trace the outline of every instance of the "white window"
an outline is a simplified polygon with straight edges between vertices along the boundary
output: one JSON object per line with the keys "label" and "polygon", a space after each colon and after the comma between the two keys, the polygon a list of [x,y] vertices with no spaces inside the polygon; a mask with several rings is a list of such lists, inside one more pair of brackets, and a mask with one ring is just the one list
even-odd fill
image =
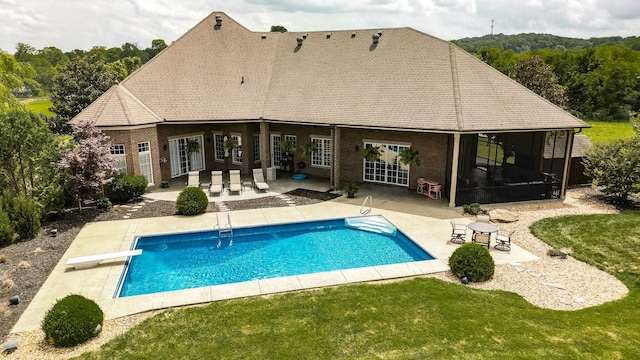
{"label": "white window", "polygon": [[224,161],[225,156],[224,145],[224,135],[221,133],[214,133],[214,148],[215,160],[218,161]]}
{"label": "white window", "polygon": [[287,141],[291,141],[291,142],[293,145],[293,151],[294,149],[294,152],[297,147],[297,137],[294,135],[285,135],[284,140]]}
{"label": "white window", "polygon": [[253,134],[253,150],[254,160],[255,162],[259,162],[261,161],[260,152],[261,154],[260,147],[260,135],[258,134]]}
{"label": "white window", "polygon": [[235,140],[238,145],[237,147],[233,149],[232,154],[232,162],[235,164],[242,164],[242,140],[240,135],[238,134],[231,134],[231,138]]}
{"label": "white window", "polygon": [[140,168],[140,172],[147,180],[149,184],[153,184],[153,169],[152,165],[151,156],[150,146],[149,142],[142,142],[138,144],[138,148]]}
{"label": "white window", "polygon": [[[204,143],[202,134],[193,136],[170,139],[169,143],[171,163],[171,176],[174,177],[180,176],[186,174],[190,171],[195,171],[204,170],[204,156],[203,145]],[[189,154],[187,152],[187,143],[192,141],[196,142],[200,145],[198,150]]]}
{"label": "white window", "polygon": [[365,142],[365,148],[370,147],[378,147],[380,151],[381,155],[377,161],[373,162],[364,159],[364,172],[363,176],[365,181],[390,184],[408,186],[409,172],[409,166],[400,163],[398,154],[406,149],[410,148],[410,145],[404,145],[380,143],[369,142]]}
{"label": "white window", "polygon": [[123,144],[115,144],[110,147],[110,152],[115,161],[114,168],[120,173],[126,173],[127,170],[125,148]]}
{"label": "white window", "polygon": [[311,158],[313,166],[327,167],[331,167],[331,158],[332,154],[331,143],[331,139],[329,138],[312,137],[311,141],[315,143],[317,147],[317,151],[312,154]]}

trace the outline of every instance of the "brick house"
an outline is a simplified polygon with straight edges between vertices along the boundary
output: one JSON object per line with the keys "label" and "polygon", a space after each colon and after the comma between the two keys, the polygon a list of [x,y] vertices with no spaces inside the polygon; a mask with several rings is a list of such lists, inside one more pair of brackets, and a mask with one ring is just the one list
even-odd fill
{"label": "brick house", "polygon": [[[562,149],[570,149],[575,131],[588,125],[520,85],[453,44],[410,28],[297,33],[270,33],[250,31],[223,13],[212,13],[137,71],[109,90],[72,120],[92,122],[112,138],[112,152],[119,160],[120,167],[130,173],[145,175],[153,186],[195,170],[203,171],[237,169],[248,176],[253,168],[284,168],[326,178],[331,187],[340,188],[347,182],[371,182],[415,189],[418,178],[428,178],[443,184],[443,194],[452,206],[473,202],[489,203],[565,197],[571,151],[544,162],[545,143],[563,141]],[[407,148],[417,149],[423,162],[420,166],[405,166],[398,161],[398,153]],[[378,146],[383,154],[377,162],[364,161],[362,155],[363,148]],[[297,144],[291,157],[284,157],[279,144],[287,139]],[[302,144],[314,142],[317,150],[309,156],[302,156]],[[186,145],[190,140],[200,143],[200,152],[186,153]],[[225,153],[224,141],[235,138],[239,147]],[[302,169],[297,166],[301,161],[307,165]]]}

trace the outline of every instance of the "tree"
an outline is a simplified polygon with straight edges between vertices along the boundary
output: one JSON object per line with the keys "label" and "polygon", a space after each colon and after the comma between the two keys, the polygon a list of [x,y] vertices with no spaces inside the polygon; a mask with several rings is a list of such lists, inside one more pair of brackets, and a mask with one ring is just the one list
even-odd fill
{"label": "tree", "polygon": [[132,73],[141,66],[141,59],[137,57],[127,57],[105,65],[108,70],[116,74],[118,81],[124,80],[128,75]]}
{"label": "tree", "polygon": [[640,135],[634,138],[617,140],[611,143],[596,145],[588,152],[583,163],[585,170],[585,174],[593,179],[594,184],[602,186],[605,194],[611,195],[623,202],[627,201],[629,194],[640,193]]}
{"label": "tree", "polygon": [[559,84],[557,76],[554,74],[553,69],[550,65],[545,64],[543,60],[538,56],[531,56],[533,57],[524,58],[518,61],[514,67],[512,77],[521,84],[553,103],[562,107],[566,102],[565,87]]}
{"label": "tree", "polygon": [[92,56],[88,56],[83,58],[76,57],[68,64],[62,67],[59,72],[54,78],[54,83],[51,95],[51,100],[53,104],[51,111],[57,114],[58,121],[63,122],[67,122],[79,113],[112,86],[116,81],[116,76],[113,72],[108,71],[104,63]]}
{"label": "tree", "polygon": [[85,121],[72,125],[73,131],[77,142],[77,146],[66,151],[58,166],[65,171],[67,175],[67,189],[74,195],[81,209],[81,200],[90,198],[102,192],[104,184],[108,183],[112,174],[116,171],[115,166],[115,160],[110,153],[110,138],[105,135],[98,129],[89,122]]}
{"label": "tree", "polygon": [[277,32],[284,33],[288,31],[284,26],[278,25],[273,25],[275,26],[271,26],[270,32]]}
{"label": "tree", "polygon": [[11,94],[11,90],[18,88],[23,87],[26,79],[31,79],[36,75],[33,67],[27,64],[16,61],[15,57],[8,53],[0,50],[0,108],[3,108],[16,105],[17,103],[15,97]]}
{"label": "tree", "polygon": [[146,48],[144,51],[148,54],[149,59],[153,58],[154,57],[163,50],[168,47],[168,46],[164,40],[160,39],[154,39],[150,48]]}
{"label": "tree", "polygon": [[61,206],[62,196],[62,179],[61,174],[56,164],[60,157],[58,147],[58,141],[45,122],[38,116],[22,105],[0,110],[0,188],[10,192],[13,197],[24,195],[37,201],[43,209],[47,211]]}

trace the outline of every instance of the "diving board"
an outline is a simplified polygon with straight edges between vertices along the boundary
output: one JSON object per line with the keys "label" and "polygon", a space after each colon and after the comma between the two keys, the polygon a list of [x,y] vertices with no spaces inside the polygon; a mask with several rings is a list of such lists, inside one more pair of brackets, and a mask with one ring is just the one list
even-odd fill
{"label": "diving board", "polygon": [[72,258],[68,259],[66,264],[72,266],[76,269],[84,269],[96,266],[101,262],[105,260],[113,259],[117,258],[126,257],[137,256],[142,254],[142,249],[135,250],[125,251],[120,252],[108,253],[80,257]]}

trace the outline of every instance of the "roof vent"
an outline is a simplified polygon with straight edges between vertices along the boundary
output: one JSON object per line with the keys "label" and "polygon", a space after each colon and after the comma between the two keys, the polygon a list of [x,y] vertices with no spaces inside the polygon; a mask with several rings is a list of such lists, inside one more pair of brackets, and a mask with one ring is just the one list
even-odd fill
{"label": "roof vent", "polygon": [[308,35],[308,34],[305,34],[301,36],[303,37],[301,38],[306,39]]}
{"label": "roof vent", "polygon": [[301,47],[303,42],[304,38],[299,38],[299,37],[295,40],[297,40],[298,47]]}
{"label": "roof vent", "polygon": [[352,32],[351,34],[351,38],[355,38],[356,36],[356,32]]}
{"label": "roof vent", "polygon": [[381,31],[377,33],[379,37],[381,37],[383,33]]}
{"label": "roof vent", "polygon": [[330,39],[332,34],[331,32],[330,32],[326,34],[326,39]]}
{"label": "roof vent", "polygon": [[379,41],[380,35],[376,34],[374,34],[373,36],[372,34],[373,44],[376,45],[377,45]]}
{"label": "roof vent", "polygon": [[218,15],[215,16],[216,25],[214,27],[215,29],[219,29],[221,27],[222,21],[222,17]]}
{"label": "roof vent", "polygon": [[267,37],[266,33],[265,35],[264,33],[261,37],[262,39],[266,39]]}

